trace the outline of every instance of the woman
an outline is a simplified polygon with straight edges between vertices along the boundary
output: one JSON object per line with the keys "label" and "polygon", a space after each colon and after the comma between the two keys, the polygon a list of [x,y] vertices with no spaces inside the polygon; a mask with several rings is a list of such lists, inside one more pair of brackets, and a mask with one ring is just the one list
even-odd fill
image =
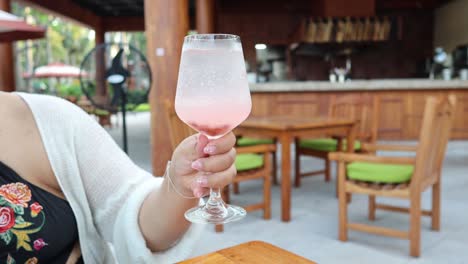
{"label": "woman", "polygon": [[186,256],[201,227],[197,225],[192,226],[182,217],[186,210],[197,205],[200,198],[208,193],[209,187],[222,187],[230,182],[236,173],[233,163],[235,159],[235,138],[232,133],[210,143],[206,137],[197,134],[184,140],[174,152],[165,177],[154,177],[136,166],[118,147],[105,131],[85,113],[70,103],[54,97],[39,95],[0,92],[0,263],[172,263]]}

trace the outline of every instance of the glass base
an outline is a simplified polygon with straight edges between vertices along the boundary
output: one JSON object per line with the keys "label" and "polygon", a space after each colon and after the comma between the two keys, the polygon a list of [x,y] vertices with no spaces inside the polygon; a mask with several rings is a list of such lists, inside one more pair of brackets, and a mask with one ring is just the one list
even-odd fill
{"label": "glass base", "polygon": [[221,206],[211,207],[208,202],[206,205],[201,206],[190,209],[185,212],[185,218],[189,221],[193,223],[209,224],[223,224],[231,222],[240,220],[246,216],[246,211],[241,207],[233,205],[224,204],[224,202]]}

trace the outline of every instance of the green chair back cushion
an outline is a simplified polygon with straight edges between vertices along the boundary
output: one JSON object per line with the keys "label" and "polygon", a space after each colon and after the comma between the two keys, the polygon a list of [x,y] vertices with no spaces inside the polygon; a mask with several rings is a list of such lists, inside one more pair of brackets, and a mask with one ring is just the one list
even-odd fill
{"label": "green chair back cushion", "polygon": [[252,146],[264,144],[273,144],[275,140],[271,139],[262,139],[254,138],[242,137],[237,140],[237,146]]}
{"label": "green chair back cushion", "polygon": [[348,178],[355,180],[372,182],[379,183],[399,183],[408,182],[411,178],[413,174],[414,170],[414,166],[410,165],[403,165],[387,164],[375,163],[357,162],[353,162],[346,166]]}
{"label": "green chair back cushion", "polygon": [[236,156],[235,165],[238,172],[239,172],[263,167],[264,163],[262,155],[254,154],[239,154]]}
{"label": "green chair back cushion", "polygon": [[[299,141],[299,145],[300,147],[319,151],[332,152],[337,151],[338,144],[338,140],[331,138],[320,138],[318,139],[304,139]],[[355,140],[355,142],[354,146],[355,150],[359,150],[361,147],[361,142],[357,140]],[[346,140],[343,140],[343,151],[346,151]]]}

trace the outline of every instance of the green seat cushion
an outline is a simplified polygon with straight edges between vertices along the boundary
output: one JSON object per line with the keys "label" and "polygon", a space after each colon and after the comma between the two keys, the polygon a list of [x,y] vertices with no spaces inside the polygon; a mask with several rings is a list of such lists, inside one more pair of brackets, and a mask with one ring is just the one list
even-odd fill
{"label": "green seat cushion", "polygon": [[96,109],[94,112],[95,115],[100,116],[105,116],[110,114],[110,112],[106,110]]}
{"label": "green seat cushion", "polygon": [[235,165],[238,172],[239,172],[263,167],[264,163],[262,155],[254,154],[239,154],[236,156]]}
{"label": "green seat cushion", "polygon": [[149,112],[150,110],[150,105],[147,103],[142,103],[144,104],[140,104],[134,109],[132,110],[135,112]]}
{"label": "green seat cushion", "polygon": [[[332,152],[337,151],[338,141],[338,140],[330,138],[321,138],[317,139],[306,139],[300,140],[299,145],[300,147],[305,148],[321,151]],[[354,146],[355,150],[359,150],[361,147],[361,142],[357,140],[356,139]],[[344,140],[343,143],[343,151],[346,151],[346,140]]]}
{"label": "green seat cushion", "polygon": [[413,174],[414,166],[410,165],[403,165],[387,164],[375,163],[357,162],[353,162],[346,166],[348,178],[355,180],[372,182],[383,183],[401,183],[406,182],[410,180]]}
{"label": "green seat cushion", "polygon": [[251,146],[265,144],[273,144],[275,140],[271,139],[262,139],[254,138],[242,137],[237,140],[237,146]]}

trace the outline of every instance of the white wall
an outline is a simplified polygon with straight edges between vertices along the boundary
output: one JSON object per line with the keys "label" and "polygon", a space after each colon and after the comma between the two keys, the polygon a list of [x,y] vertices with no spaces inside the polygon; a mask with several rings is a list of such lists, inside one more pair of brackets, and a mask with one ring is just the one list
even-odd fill
{"label": "white wall", "polygon": [[454,0],[435,10],[434,37],[434,47],[441,46],[449,53],[453,51],[457,45],[464,44],[468,44],[468,0]]}

